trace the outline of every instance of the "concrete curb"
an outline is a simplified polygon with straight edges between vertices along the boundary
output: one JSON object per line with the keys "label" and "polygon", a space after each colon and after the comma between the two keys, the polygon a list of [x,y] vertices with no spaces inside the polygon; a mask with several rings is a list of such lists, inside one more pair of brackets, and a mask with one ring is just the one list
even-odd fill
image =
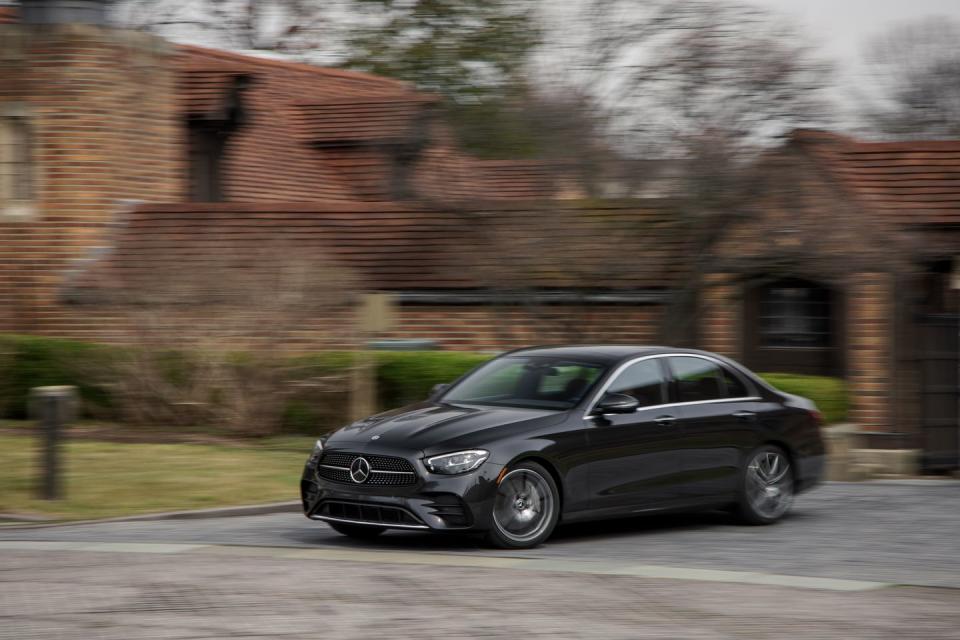
{"label": "concrete curb", "polygon": [[15,521],[9,524],[0,523],[0,530],[41,528],[63,526],[86,525],[123,522],[129,522],[196,519],[251,516],[286,512],[298,513],[303,509],[300,501],[283,502],[192,510],[165,512],[91,520],[73,521],[54,521],[38,523],[34,522]]}

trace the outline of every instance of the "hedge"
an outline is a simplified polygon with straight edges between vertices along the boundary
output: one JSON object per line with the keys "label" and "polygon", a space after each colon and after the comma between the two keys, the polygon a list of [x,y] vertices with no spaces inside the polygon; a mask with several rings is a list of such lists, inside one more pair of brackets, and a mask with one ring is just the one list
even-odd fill
{"label": "hedge", "polygon": [[[26,418],[29,391],[32,387],[52,385],[75,385],[78,389],[88,416],[110,416],[111,405],[109,389],[96,381],[102,379],[102,370],[121,348],[37,336],[0,335],[0,418]],[[395,407],[425,399],[435,384],[451,382],[492,356],[473,353],[432,351],[428,352],[376,352],[375,357],[379,406],[384,408]],[[847,417],[847,395],[844,381],[832,378],[775,373],[761,374],[770,384],[784,391],[808,397],[816,402],[828,423],[842,422]],[[291,358],[288,363],[293,369],[302,369],[305,375],[324,373],[346,373],[353,358],[347,352],[323,352]],[[285,426],[292,431],[313,431],[338,425],[317,425],[314,414],[304,403],[292,402],[286,411]]]}
{"label": "hedge", "polygon": [[814,401],[823,415],[827,424],[845,422],[848,415],[848,395],[845,382],[838,378],[780,373],[765,373],[760,376],[775,387],[785,392],[806,397]]}
{"label": "hedge", "polygon": [[382,407],[391,407],[400,406],[426,398],[434,385],[441,383],[450,383],[471,369],[492,357],[473,353],[432,351],[434,352],[380,352],[376,354],[377,372],[378,404]]}

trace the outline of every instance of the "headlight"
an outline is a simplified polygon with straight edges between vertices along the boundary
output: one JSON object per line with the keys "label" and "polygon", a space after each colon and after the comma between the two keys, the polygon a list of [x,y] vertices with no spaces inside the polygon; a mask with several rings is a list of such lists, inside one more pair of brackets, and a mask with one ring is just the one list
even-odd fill
{"label": "headlight", "polygon": [[426,459],[425,463],[427,467],[431,472],[440,474],[451,475],[459,474],[474,470],[482,464],[489,456],[489,452],[485,450],[469,450],[435,456]]}
{"label": "headlight", "polygon": [[317,439],[307,464],[312,464],[316,463],[319,459],[323,451],[323,442],[321,439]]}

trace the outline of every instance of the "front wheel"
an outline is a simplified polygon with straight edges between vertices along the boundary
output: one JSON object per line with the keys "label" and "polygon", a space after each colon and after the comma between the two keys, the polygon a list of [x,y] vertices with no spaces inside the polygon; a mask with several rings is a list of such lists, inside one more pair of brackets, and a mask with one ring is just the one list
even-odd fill
{"label": "front wheel", "polygon": [[747,458],[747,463],[742,472],[739,501],[739,514],[742,520],[748,524],[761,525],[770,524],[779,520],[789,511],[794,499],[794,474],[788,455],[780,448],[773,445],[764,445],[753,451]]}
{"label": "front wheel", "polygon": [[376,526],[356,525],[334,522],[327,522],[337,532],[352,538],[361,539],[371,539],[376,537],[385,531],[385,528]]}
{"label": "front wheel", "polygon": [[534,547],[545,541],[551,534],[559,518],[559,494],[552,476],[540,465],[533,462],[526,462],[518,465],[504,476],[498,486],[492,513],[493,526],[487,535],[487,541],[495,547],[517,549]]}

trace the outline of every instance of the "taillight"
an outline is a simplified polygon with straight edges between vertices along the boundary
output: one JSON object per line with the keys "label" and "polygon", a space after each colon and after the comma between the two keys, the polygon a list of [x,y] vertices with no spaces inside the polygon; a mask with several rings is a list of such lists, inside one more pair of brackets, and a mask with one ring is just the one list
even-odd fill
{"label": "taillight", "polygon": [[811,416],[814,420],[817,426],[824,426],[824,419],[822,414],[819,410],[815,409],[806,410]]}

